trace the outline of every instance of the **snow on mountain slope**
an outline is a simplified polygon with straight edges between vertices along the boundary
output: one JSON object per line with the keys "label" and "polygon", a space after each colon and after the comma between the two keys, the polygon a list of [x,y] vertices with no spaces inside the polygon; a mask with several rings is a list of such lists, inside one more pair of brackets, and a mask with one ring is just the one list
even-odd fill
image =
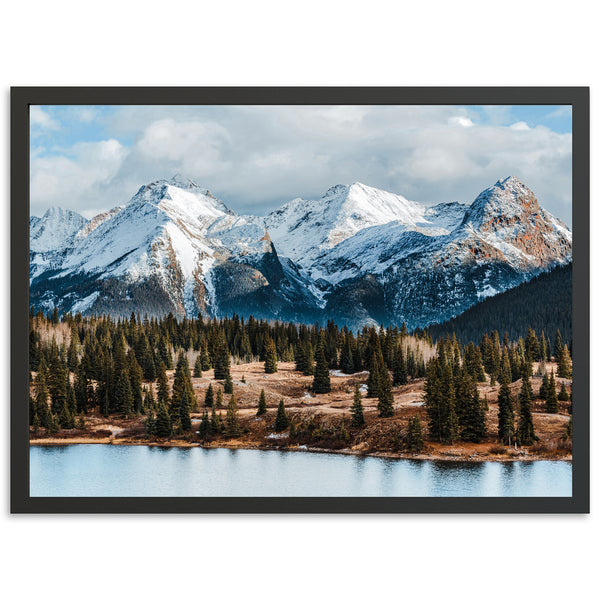
{"label": "snow on mountain slope", "polygon": [[556,264],[564,264],[571,260],[572,235],[566,225],[542,208],[532,191],[515,176],[500,180],[485,190],[475,199],[466,212],[457,233],[461,237],[476,237],[500,251],[512,266],[523,269],[539,267],[546,268],[549,262]]}
{"label": "snow on mountain slope", "polygon": [[35,217],[33,223],[30,221],[30,251],[46,253],[62,248],[70,237],[80,229],[87,223],[87,219],[75,212],[70,210],[57,207],[53,207],[48,209],[44,215],[40,218]]}
{"label": "snow on mountain slope", "polygon": [[265,217],[265,225],[280,255],[290,258],[306,268],[320,255],[365,228],[394,221],[413,226],[424,221],[425,206],[409,201],[403,197],[358,183],[350,185],[337,185],[329,189],[323,197],[317,200],[307,202],[301,199],[295,199]]}
{"label": "snow on mountain slope", "polygon": [[[232,297],[255,294],[268,286],[271,305],[290,303],[302,295],[292,281],[288,283],[261,218],[237,216],[219,200],[193,182],[172,179],[158,181],[142,187],[128,204],[98,216],[88,223],[66,243],[64,250],[46,270],[39,268],[31,272],[32,284],[36,294],[47,304],[53,297],[63,305],[91,310],[93,306],[108,302],[110,296],[99,291],[126,285],[128,290],[112,301],[123,305],[133,290],[138,294],[149,285],[168,300],[169,309],[179,314],[197,315],[200,311],[214,315]],[[69,287],[71,281],[85,282],[86,296],[81,297]],[[272,298],[273,294],[278,295],[279,301]]]}
{"label": "snow on mountain slope", "polygon": [[[571,260],[572,234],[565,225],[541,208],[533,192],[515,177],[509,177],[484,190],[471,204],[443,203],[427,208],[397,195],[360,184],[333,186],[321,199],[311,202],[295,199],[265,217],[236,215],[214,196],[191,181],[176,177],[142,186],[129,203],[88,221],[69,211],[49,211],[42,219],[30,219],[31,234],[37,246],[52,249],[30,253],[31,303],[37,307],[128,315],[133,310],[155,314],[198,315],[217,316],[234,312],[263,318],[311,321],[331,319],[357,328],[366,323],[406,322],[411,328],[454,317],[485,297],[508,289],[544,270]],[[61,240],[54,247],[48,239]],[[50,224],[58,233],[51,236]]]}

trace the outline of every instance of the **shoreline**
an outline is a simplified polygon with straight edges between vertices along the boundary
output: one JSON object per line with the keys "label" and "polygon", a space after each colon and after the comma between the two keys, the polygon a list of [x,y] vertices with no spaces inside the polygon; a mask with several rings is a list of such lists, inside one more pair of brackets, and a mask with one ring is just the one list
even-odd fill
{"label": "shoreline", "polygon": [[530,454],[525,450],[507,450],[506,454],[491,454],[475,453],[467,455],[460,453],[431,451],[418,454],[412,454],[401,452],[374,451],[370,452],[363,449],[344,448],[336,449],[302,446],[279,446],[267,445],[257,442],[222,442],[198,443],[179,440],[167,441],[142,441],[128,438],[116,439],[111,437],[101,438],[75,438],[42,438],[30,440],[30,446],[57,446],[98,444],[120,446],[141,446],[171,448],[188,448],[199,447],[205,449],[215,449],[219,448],[247,450],[304,452],[346,455],[350,456],[371,457],[401,460],[439,461],[473,463],[484,462],[501,462],[505,463],[516,462],[550,461],[559,462],[572,462],[572,455],[558,456],[551,457],[538,454]]}

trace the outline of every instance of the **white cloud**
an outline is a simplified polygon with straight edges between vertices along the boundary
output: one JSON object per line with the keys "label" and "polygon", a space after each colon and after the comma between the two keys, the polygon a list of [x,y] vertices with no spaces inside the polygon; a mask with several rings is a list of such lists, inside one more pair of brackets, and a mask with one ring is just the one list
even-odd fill
{"label": "white cloud", "polygon": [[41,107],[36,105],[32,105],[29,112],[31,129],[34,134],[39,132],[41,130],[57,130],[60,126],[58,121],[54,119],[45,111]]}
{"label": "white cloud", "polygon": [[[96,209],[99,189],[109,184],[118,171],[128,151],[115,138],[103,141],[78,143],[74,146],[69,156],[61,155],[40,155],[31,160],[30,190],[32,214],[40,214],[51,206],[60,206],[73,209],[89,217],[101,211]],[[109,198],[103,198],[104,202],[111,203]]]}
{"label": "white cloud", "polygon": [[[70,208],[91,203],[100,210],[128,201],[141,185],[177,173],[194,178],[202,187],[208,188],[238,212],[263,214],[293,197],[316,198],[334,184],[358,181],[404,195],[413,200],[430,204],[445,201],[471,202],[482,189],[511,174],[519,176],[538,196],[543,206],[570,223],[571,136],[541,126],[531,127],[507,118],[509,111],[504,107],[484,107],[487,117],[483,122],[479,112],[452,106],[301,106],[169,107],[152,106],[120,108],[104,123],[108,130],[134,140],[127,150],[120,145],[105,149],[107,156],[102,156],[99,146],[79,146],[60,159],[32,155],[32,174],[36,173],[35,188],[38,199],[64,204],[66,200],[50,193],[50,189],[69,189]],[[63,178],[73,179],[75,183],[60,183]]]}
{"label": "white cloud", "polygon": [[452,125],[458,125],[464,127],[473,127],[474,125],[473,120],[472,122],[470,118],[462,116],[457,116],[449,118],[449,123]]}

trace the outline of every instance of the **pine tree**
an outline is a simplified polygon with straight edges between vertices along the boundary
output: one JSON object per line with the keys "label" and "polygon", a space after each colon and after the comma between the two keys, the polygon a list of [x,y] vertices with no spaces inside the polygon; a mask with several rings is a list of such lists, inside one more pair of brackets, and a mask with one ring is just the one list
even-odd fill
{"label": "pine tree", "polygon": [[239,424],[237,403],[234,394],[232,394],[227,406],[226,421],[226,426],[228,435],[234,436],[239,434]]}
{"label": "pine tree", "polygon": [[519,395],[519,416],[516,434],[516,440],[519,445],[531,445],[538,439],[535,434],[531,409],[533,395],[529,378],[525,373],[522,382],[521,391]]}
{"label": "pine tree", "polygon": [[354,373],[354,362],[352,350],[349,335],[347,335],[344,341],[341,352],[339,361],[340,365],[340,369],[343,373],[348,374]]}
{"label": "pine tree", "polygon": [[201,356],[202,355],[198,354],[194,366],[194,377],[197,378],[201,378],[203,374],[202,373],[202,363]]}
{"label": "pine tree", "polygon": [[563,436],[563,440],[567,440],[573,436],[573,424],[572,417],[571,417],[568,422],[566,430],[564,435]]}
{"label": "pine tree", "polygon": [[58,433],[60,428],[59,419],[57,415],[55,414],[50,413],[49,420],[48,428],[47,429],[47,433],[50,435],[54,435]]}
{"label": "pine tree", "polygon": [[558,400],[556,392],[556,384],[554,375],[554,371],[552,371],[549,379],[547,385],[545,398],[546,402],[546,412],[551,413],[558,413]]}
{"label": "pine tree", "polygon": [[266,344],[266,350],[264,372],[268,374],[276,373],[278,369],[277,362],[277,353],[275,344],[273,340],[269,337]]}
{"label": "pine tree", "polygon": [[451,443],[458,437],[458,421],[455,409],[455,392],[451,367],[439,358],[431,360],[426,373],[427,378],[425,388],[425,405],[429,421],[428,426],[431,437],[436,440],[445,443]]}
{"label": "pine tree", "polygon": [[217,408],[221,408],[223,404],[223,390],[220,388],[218,388],[216,397],[216,401],[215,403]]}
{"label": "pine tree", "polygon": [[38,372],[34,383],[35,395],[36,411],[39,417],[41,426],[47,429],[49,426],[51,415],[48,403],[49,395],[46,380],[46,365],[42,356],[38,368]]}
{"label": "pine tree", "polygon": [[199,433],[200,437],[205,438],[210,434],[210,422],[208,412],[204,409],[199,427]]}
{"label": "pine tree", "polygon": [[115,394],[115,409],[124,417],[129,417],[133,415],[134,410],[133,403],[133,399],[128,372],[124,370],[117,374],[117,378],[116,382],[114,396]]}
{"label": "pine tree", "polygon": [[67,404],[69,411],[73,417],[77,414],[77,404],[75,395],[75,391],[73,386],[69,381],[67,384]]}
{"label": "pine tree", "polygon": [[318,346],[312,389],[313,393],[318,394],[330,393],[331,389],[329,370],[328,362],[327,362],[324,351],[324,345],[321,341]]}
{"label": "pine tree", "polygon": [[215,434],[219,432],[220,430],[220,426],[219,419],[217,416],[215,403],[213,403],[211,411],[210,428],[211,433]]}
{"label": "pine tree", "polygon": [[158,370],[157,383],[157,401],[159,405],[164,403],[165,407],[169,405],[170,401],[170,395],[167,376],[166,371],[166,366],[164,362],[160,362]]}
{"label": "pine tree", "polygon": [[267,409],[266,398],[264,389],[262,389],[260,395],[259,399],[257,413],[255,415],[260,416],[267,413]]}
{"label": "pine tree", "polygon": [[374,398],[378,396],[380,385],[380,365],[374,352],[370,362],[369,374],[367,380],[367,398]]}
{"label": "pine tree", "polygon": [[216,353],[214,369],[214,379],[219,380],[225,380],[230,373],[230,356],[224,336],[222,336],[217,349]]}
{"label": "pine tree", "polygon": [[379,379],[378,408],[380,417],[391,417],[394,413],[394,402],[392,392],[392,385],[388,370],[385,368],[379,372]]}
{"label": "pine tree", "polygon": [[540,388],[539,395],[540,399],[545,400],[547,400],[549,391],[549,378],[546,372],[545,371],[542,378],[542,382]]}
{"label": "pine tree", "polygon": [[274,426],[276,432],[280,432],[286,429],[289,424],[289,420],[286,413],[283,399],[281,399],[279,404]]}
{"label": "pine tree", "polygon": [[466,349],[464,361],[468,372],[472,379],[479,382],[483,382],[486,381],[481,355],[479,348],[476,348],[472,342],[470,342]]}
{"label": "pine tree", "polygon": [[64,400],[66,401],[67,389],[66,381],[67,374],[57,353],[51,358],[47,379],[49,392],[51,400],[51,408],[53,413],[57,414],[61,408]]}
{"label": "pine tree", "polygon": [[315,358],[312,344],[308,341],[305,345],[305,367],[303,371],[303,375],[310,376],[314,374],[315,366]]}
{"label": "pine tree", "polygon": [[506,346],[502,360],[502,365],[500,373],[500,379],[501,387],[498,396],[498,436],[503,443],[510,445],[514,437],[514,413],[511,392],[509,385],[512,379],[510,363]]}
{"label": "pine tree", "polygon": [[558,376],[564,378],[572,378],[572,364],[570,354],[567,345],[565,344],[562,349],[559,355],[558,360]]}
{"label": "pine tree", "polygon": [[422,428],[419,416],[417,415],[410,418],[408,422],[406,441],[409,450],[413,453],[418,453],[424,448],[424,442]]}
{"label": "pine tree", "polygon": [[404,357],[403,349],[401,344],[399,344],[396,350],[394,358],[393,369],[393,385],[396,386],[401,385],[405,385],[408,381],[407,375],[406,364]]}
{"label": "pine tree", "polygon": [[164,402],[160,402],[156,419],[155,428],[156,433],[157,437],[164,438],[170,437],[172,434],[172,425],[170,415]]}
{"label": "pine tree", "polygon": [[559,402],[568,402],[570,398],[570,397],[566,389],[565,383],[563,382],[561,386],[561,388],[557,398]]}
{"label": "pine tree", "polygon": [[352,416],[351,427],[362,427],[365,423],[364,413],[361,396],[359,385],[360,384],[356,383],[355,388],[353,404],[350,410]]}
{"label": "pine tree", "polygon": [[205,406],[210,407],[212,407],[214,399],[214,395],[213,391],[212,384],[209,384],[205,394]]}
{"label": "pine tree", "polygon": [[153,392],[152,383],[147,388],[145,393],[144,404],[144,409],[145,413],[150,414],[156,409],[156,405]]}
{"label": "pine tree", "polygon": [[529,362],[533,362],[539,360],[540,354],[540,350],[539,343],[534,330],[529,326],[527,336],[525,342],[525,352],[526,358]]}
{"label": "pine tree", "polygon": [[297,344],[294,355],[295,355],[295,370],[299,372],[304,372],[307,368],[307,359],[304,347],[304,344],[301,342]]}
{"label": "pine tree", "polygon": [[486,433],[485,414],[484,408],[480,399],[476,382],[469,380],[469,388],[467,396],[466,411],[461,428],[461,439],[470,442],[479,443]]}
{"label": "pine tree", "polygon": [[233,382],[229,373],[228,373],[225,380],[223,387],[223,389],[224,393],[231,394],[233,393]]}
{"label": "pine tree", "polygon": [[153,412],[149,411],[148,410],[146,419],[144,421],[145,432],[148,437],[156,435],[156,420],[154,416]]}
{"label": "pine tree", "polygon": [[191,430],[192,425],[191,423],[190,410],[193,400],[189,389],[185,388],[181,395],[179,408],[178,412],[178,416],[182,430],[187,431]]}
{"label": "pine tree", "polygon": [[77,408],[77,412],[87,414],[88,404],[88,399],[89,383],[86,376],[85,367],[83,362],[76,367],[74,381],[74,386]]}
{"label": "pine tree", "polygon": [[133,412],[140,415],[143,411],[143,405],[142,386],[143,372],[133,352],[131,352],[129,356],[129,375],[133,401]]}
{"label": "pine tree", "polygon": [[190,403],[190,409],[197,409],[197,404],[194,395],[189,366],[185,353],[181,351],[178,356],[178,361],[174,376],[170,412],[172,416],[177,413],[181,404],[181,399],[185,393]]}
{"label": "pine tree", "polygon": [[560,330],[557,330],[554,344],[553,349],[553,355],[557,361],[559,361],[558,360],[563,348],[563,342]]}

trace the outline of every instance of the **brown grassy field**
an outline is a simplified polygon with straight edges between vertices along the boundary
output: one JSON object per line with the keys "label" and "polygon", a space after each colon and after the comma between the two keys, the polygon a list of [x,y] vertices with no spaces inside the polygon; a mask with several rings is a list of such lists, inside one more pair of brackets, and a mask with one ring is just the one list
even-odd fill
{"label": "brown grassy field", "polygon": [[[123,419],[113,417],[105,418],[95,414],[87,414],[85,430],[62,430],[50,439],[43,434],[31,435],[31,444],[80,443],[152,443],[176,445],[200,444],[210,446],[263,447],[284,447],[358,453],[384,454],[389,456],[457,460],[494,460],[571,459],[571,442],[561,440],[569,420],[568,403],[563,403],[558,414],[546,414],[542,400],[535,400],[533,408],[534,428],[540,440],[533,446],[515,449],[499,445],[496,437],[498,408],[497,401],[499,385],[479,384],[480,397],[487,398],[487,438],[480,444],[457,442],[450,446],[427,441],[424,450],[418,455],[409,454],[404,448],[402,441],[409,417],[419,415],[425,430],[427,419],[423,405],[424,379],[414,380],[393,390],[395,413],[391,418],[378,418],[377,398],[367,398],[363,388],[363,403],[366,425],[358,430],[350,427],[354,387],[356,383],[365,387],[368,372],[347,376],[335,371],[331,372],[331,393],[316,395],[310,392],[312,377],[295,372],[293,363],[278,363],[278,373],[265,374],[263,362],[231,365],[231,374],[238,406],[242,434],[233,438],[220,435],[202,441],[196,433],[204,406],[204,395],[210,383],[215,391],[223,384],[214,380],[212,371],[205,371],[202,378],[191,378],[199,409],[192,413],[193,432],[175,436],[169,440],[147,440],[142,417]],[[297,434],[290,438],[289,432],[275,435],[273,427],[278,404],[282,398],[287,412]],[[268,413],[260,417],[256,416],[259,395],[263,388],[266,394]],[[531,380],[534,394],[538,393],[542,378],[535,377]],[[514,399],[518,396],[520,385],[519,380],[511,385]],[[557,392],[563,380],[570,392],[571,381],[557,378]],[[224,419],[229,397],[226,393],[221,411]],[[168,375],[171,385],[174,372],[169,370]],[[548,363],[547,369],[556,368]]]}

